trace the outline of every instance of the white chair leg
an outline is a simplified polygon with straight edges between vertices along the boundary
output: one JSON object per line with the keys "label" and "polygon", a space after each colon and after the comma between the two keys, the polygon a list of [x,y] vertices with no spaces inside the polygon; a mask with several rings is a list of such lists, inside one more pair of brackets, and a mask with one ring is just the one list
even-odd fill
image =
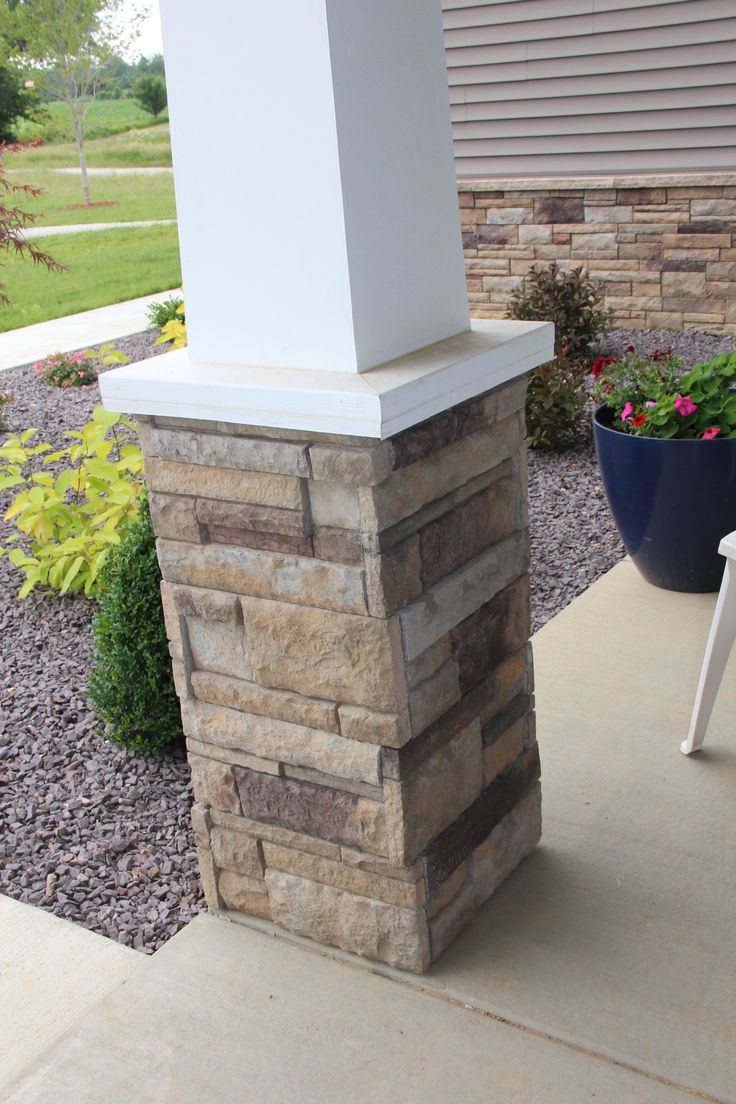
{"label": "white chair leg", "polygon": [[731,559],[727,559],[722,583],[706,648],[688,736],[679,749],[686,755],[698,750],[702,745],[726,664],[736,636],[736,567]]}

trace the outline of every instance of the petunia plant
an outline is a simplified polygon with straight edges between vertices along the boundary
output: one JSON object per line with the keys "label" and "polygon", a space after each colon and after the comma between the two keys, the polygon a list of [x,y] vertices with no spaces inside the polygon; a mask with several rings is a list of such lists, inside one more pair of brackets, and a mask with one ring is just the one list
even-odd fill
{"label": "petunia plant", "polygon": [[736,436],[736,353],[723,354],[685,372],[682,360],[674,356],[671,350],[657,350],[651,355],[639,355],[633,346],[629,346],[624,356],[618,359],[600,357],[592,366],[594,399],[608,410],[611,427],[628,434],[651,438],[712,440]]}

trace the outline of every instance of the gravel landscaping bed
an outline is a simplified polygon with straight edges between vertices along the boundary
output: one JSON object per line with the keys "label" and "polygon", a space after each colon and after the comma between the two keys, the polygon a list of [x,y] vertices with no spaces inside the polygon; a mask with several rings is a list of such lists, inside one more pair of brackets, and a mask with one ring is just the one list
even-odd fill
{"label": "gravel landscaping bed", "polygon": [[[16,599],[20,576],[5,558],[0,558],[0,772],[0,892],[76,921],[93,930],[150,954],[204,908],[189,817],[191,798],[188,769],[183,754],[159,760],[122,751],[104,740],[84,697],[91,649],[90,625],[94,607],[84,599],[34,595],[21,602]],[[606,507],[591,445],[585,444],[561,454],[531,453],[529,462],[533,624],[536,630],[624,556],[623,549]],[[62,391],[38,383],[30,366],[0,373],[0,389],[14,395],[7,416],[12,429],[39,426],[42,438],[61,445],[64,429],[82,426],[99,400],[98,387]],[[642,351],[670,347],[688,363],[733,349],[733,340],[700,334],[618,330],[611,333],[602,347],[605,355],[619,355],[631,343]],[[134,360],[165,352],[148,332],[113,342]],[[0,540],[11,531],[10,523],[0,522]]]}

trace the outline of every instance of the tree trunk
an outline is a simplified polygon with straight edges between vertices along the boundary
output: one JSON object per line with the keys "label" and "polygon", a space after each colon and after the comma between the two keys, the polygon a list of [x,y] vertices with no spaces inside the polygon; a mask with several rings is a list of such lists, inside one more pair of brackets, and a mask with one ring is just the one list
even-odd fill
{"label": "tree trunk", "polygon": [[82,179],[83,201],[85,205],[91,204],[91,191],[89,181],[84,147],[83,126],[81,118],[80,119],[72,109],[72,118],[76,145],[77,147]]}

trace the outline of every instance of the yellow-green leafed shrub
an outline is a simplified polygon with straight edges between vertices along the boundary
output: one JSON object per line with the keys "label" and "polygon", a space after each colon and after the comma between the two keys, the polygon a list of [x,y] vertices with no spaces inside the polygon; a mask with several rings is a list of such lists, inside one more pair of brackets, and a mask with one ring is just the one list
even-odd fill
{"label": "yellow-green leafed shrub", "polygon": [[184,348],[187,344],[187,333],[185,317],[185,308],[183,302],[176,310],[177,317],[171,318],[162,326],[160,336],[155,340],[156,345],[172,342],[172,349]]}
{"label": "yellow-green leafed shrub", "polygon": [[18,596],[25,597],[38,585],[64,592],[83,592],[90,598],[101,592],[99,575],[107,550],[118,543],[138,511],[143,485],[143,456],[135,438],[135,425],[124,417],[97,406],[92,419],[81,431],[67,431],[72,444],[56,452],[48,443],[35,443],[37,429],[29,429],[0,445],[0,491],[10,489],[17,491],[4,518],[13,520],[17,531],[6,543],[20,542],[14,549],[0,547],[0,551],[26,576]]}

